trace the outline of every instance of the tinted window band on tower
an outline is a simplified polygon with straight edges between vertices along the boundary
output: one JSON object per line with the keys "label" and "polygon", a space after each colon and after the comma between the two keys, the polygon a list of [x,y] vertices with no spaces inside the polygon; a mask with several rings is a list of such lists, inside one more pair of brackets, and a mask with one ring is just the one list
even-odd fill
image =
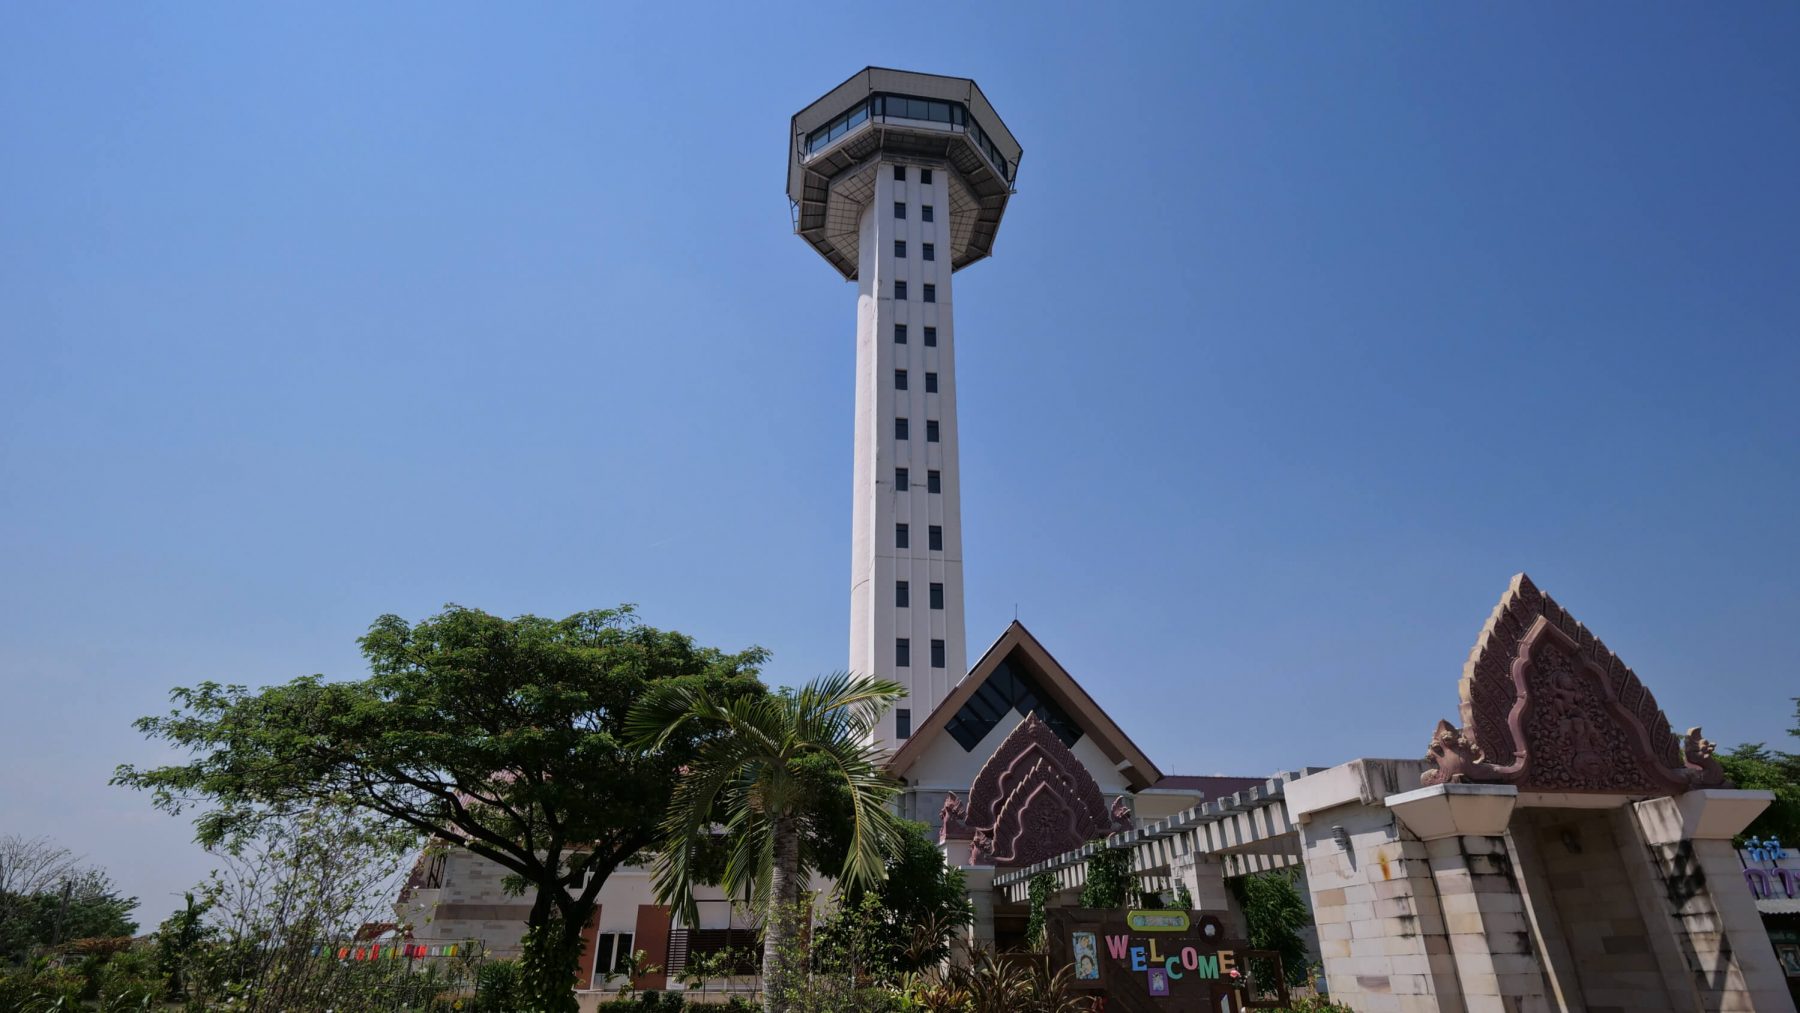
{"label": "tinted window band on tower", "polygon": [[896,369],[894,372],[894,386],[896,390],[903,391],[908,390],[908,377],[907,370],[903,369]]}
{"label": "tinted window band on tower", "polygon": [[898,608],[906,608],[910,605],[909,582],[905,580],[900,580],[896,582],[895,593],[895,606]]}
{"label": "tinted window band on tower", "polygon": [[895,644],[895,663],[897,667],[910,667],[910,642],[908,638],[897,638]]}
{"label": "tinted window band on tower", "polygon": [[[936,286],[932,283],[926,283],[923,287],[923,301],[930,303],[936,303]],[[899,283],[903,286],[904,283]]]}
{"label": "tinted window band on tower", "polygon": [[937,344],[937,328],[934,326],[926,326],[924,329],[924,345],[927,347],[935,347]]}
{"label": "tinted window band on tower", "polygon": [[896,738],[901,739],[907,739],[911,737],[912,731],[911,712],[910,708],[896,708],[895,712],[896,728]]}
{"label": "tinted window band on tower", "polygon": [[903,182],[907,179],[906,167],[903,165],[895,165],[893,168],[893,180]]}
{"label": "tinted window band on tower", "polygon": [[939,582],[932,582],[929,586],[929,607],[934,610],[942,610],[944,606],[944,585]]}
{"label": "tinted window band on tower", "polygon": [[926,426],[927,428],[927,442],[939,442],[939,423],[937,419],[927,420]]}
{"label": "tinted window band on tower", "polygon": [[894,438],[897,440],[909,440],[909,423],[907,418],[901,417],[894,420]]}
{"label": "tinted window band on tower", "polygon": [[[907,256],[906,248],[906,244],[904,240],[894,240],[893,246],[895,259],[903,259]],[[924,258],[928,260],[934,259],[934,257],[929,255]]]}
{"label": "tinted window band on tower", "polygon": [[932,668],[946,668],[945,649],[945,642],[940,639],[935,639],[930,642],[931,657],[930,662]]}
{"label": "tinted window band on tower", "polygon": [[893,298],[897,300],[904,300],[908,298],[908,286],[906,280],[894,280],[894,293]]}
{"label": "tinted window band on tower", "polygon": [[931,184],[933,180],[933,173],[931,169],[927,168],[921,168],[920,183],[927,185]]}
{"label": "tinted window band on tower", "polygon": [[934,494],[941,493],[941,473],[937,470],[928,470],[928,479],[927,492]]}
{"label": "tinted window band on tower", "polygon": [[935,261],[935,243],[924,243],[922,246],[922,259],[925,261]]}
{"label": "tinted window band on tower", "polygon": [[928,393],[937,393],[939,389],[938,386],[938,374],[933,371],[928,371],[925,375],[925,391]]}
{"label": "tinted window band on tower", "polygon": [[906,218],[906,203],[898,200],[894,203],[894,217],[902,220]]}
{"label": "tinted window band on tower", "polygon": [[910,548],[909,525],[903,522],[895,524],[895,544],[896,548],[905,549]]}
{"label": "tinted window band on tower", "polygon": [[926,222],[934,222],[934,210],[932,205],[921,205],[921,221]]}
{"label": "tinted window band on tower", "polygon": [[896,491],[907,491],[909,488],[909,469],[905,467],[898,467],[895,469],[894,484]]}
{"label": "tinted window band on tower", "polygon": [[938,525],[930,525],[928,528],[928,551],[942,551],[943,547],[942,527]]}
{"label": "tinted window band on tower", "polygon": [[897,324],[894,325],[894,342],[898,344],[907,344],[908,328],[906,324]]}

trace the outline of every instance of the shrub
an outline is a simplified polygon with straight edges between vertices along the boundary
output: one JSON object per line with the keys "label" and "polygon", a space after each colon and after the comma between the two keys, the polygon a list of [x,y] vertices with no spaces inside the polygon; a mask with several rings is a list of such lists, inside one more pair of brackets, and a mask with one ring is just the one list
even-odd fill
{"label": "shrub", "polygon": [[521,1008],[523,997],[520,993],[520,974],[517,960],[495,960],[481,965],[476,972],[476,994],[469,1008],[472,1013],[512,1013]]}

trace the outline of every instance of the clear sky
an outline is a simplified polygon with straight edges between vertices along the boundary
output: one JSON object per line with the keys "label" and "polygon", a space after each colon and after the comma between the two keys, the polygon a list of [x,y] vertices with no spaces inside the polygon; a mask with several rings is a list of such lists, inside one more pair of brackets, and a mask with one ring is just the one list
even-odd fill
{"label": "clear sky", "polygon": [[789,116],[867,63],[976,77],[1026,150],[995,257],[959,274],[956,297],[971,657],[1017,614],[1167,772],[1253,774],[1368,755],[1421,756],[1436,719],[1456,715],[1459,666],[1512,573],[1524,569],[1638,669],[1678,729],[1701,723],[1721,743],[1783,739],[1800,685],[1792,652],[1800,600],[1795,384],[1800,375],[1800,5],[1184,4],[1124,12],[1125,5],[628,5],[4,5],[0,21],[0,831],[52,835],[110,868],[154,924],[206,866],[185,825],[105,780],[116,763],[160,758],[128,725],[180,683],[362,674],[354,639],[382,612],[422,619],[444,603],[553,615],[630,601],[651,621],[724,647],[771,647],[773,680],[797,682],[846,662],[854,290],[792,232],[783,184]]}

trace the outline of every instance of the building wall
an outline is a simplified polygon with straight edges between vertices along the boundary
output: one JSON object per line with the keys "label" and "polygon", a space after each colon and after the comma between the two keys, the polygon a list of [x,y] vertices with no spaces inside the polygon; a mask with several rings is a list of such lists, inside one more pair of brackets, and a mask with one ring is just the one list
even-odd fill
{"label": "building wall", "polygon": [[[952,284],[950,265],[948,169],[907,163],[905,181],[894,179],[894,162],[876,167],[874,194],[860,220],[858,300],[853,542],[849,671],[894,680],[908,688],[908,696],[895,706],[920,724],[967,672],[964,613]],[[897,749],[896,712],[889,711],[879,733],[884,745]],[[910,665],[896,665],[896,640],[910,641]],[[943,549],[930,551],[927,532],[932,524],[942,528]],[[929,608],[930,584],[943,584],[943,609]],[[896,606],[896,581],[908,581],[910,605]],[[944,641],[944,665],[931,666],[931,641]],[[896,547],[896,524],[909,525],[910,547]],[[910,429],[907,440],[895,438],[895,418],[906,418]],[[896,489],[896,467],[909,469],[908,490]],[[907,371],[908,389],[896,391],[895,370]],[[934,243],[938,258],[927,263],[922,256],[924,243]],[[940,473],[941,492],[928,492],[928,474]],[[938,422],[939,441],[927,441],[927,422]],[[895,325],[907,326],[906,343],[895,342]],[[937,374],[937,393],[927,392],[927,373]],[[907,283],[906,298],[895,298],[895,281]],[[926,284],[935,285],[935,303],[924,302]],[[935,347],[925,346],[926,327],[935,328]],[[906,257],[895,257],[895,240],[906,242]],[[906,218],[894,217],[895,203],[905,203]],[[926,204],[934,209],[933,222],[921,221]],[[926,167],[934,174],[930,185],[920,181]]]}

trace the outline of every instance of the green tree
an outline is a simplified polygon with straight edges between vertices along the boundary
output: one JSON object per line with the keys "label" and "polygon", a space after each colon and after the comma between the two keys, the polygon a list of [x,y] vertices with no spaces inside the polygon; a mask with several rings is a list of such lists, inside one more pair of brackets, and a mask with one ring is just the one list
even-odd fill
{"label": "green tree", "polygon": [[[1800,755],[1770,749],[1763,743],[1746,743],[1716,757],[1737,788],[1773,791],[1777,798],[1745,830],[1744,835],[1762,838],[1777,837],[1789,848],[1800,843]],[[1795,698],[1795,726],[1789,730],[1789,736],[1800,737],[1800,698]]]}
{"label": "green tree", "polygon": [[188,763],[148,769],[120,766],[113,781],[153,792],[157,806],[174,813],[204,806],[196,821],[198,838],[209,846],[252,835],[267,820],[322,805],[347,805],[497,863],[531,896],[522,963],[530,1010],[571,1011],[581,931],[609,874],[655,840],[659,823],[697,741],[673,729],[651,750],[625,743],[623,722],[637,700],[652,686],[675,685],[725,702],[765,696],[754,674],[766,655],[758,648],[731,655],[638,622],[631,608],[583,612],[558,621],[527,615],[511,620],[455,605],[414,626],[391,614],[378,619],[359,641],[372,673],[362,681],[328,682],[317,675],[258,690],[210,683],[174,690],[175,710],[137,722],[140,731],[192,753]]}
{"label": "green tree", "polygon": [[905,690],[891,681],[860,679],[841,674],[815,680],[795,693],[761,697],[725,697],[694,683],[672,683],[650,690],[627,721],[633,742],[656,751],[687,736],[700,742],[685,777],[671,796],[653,874],[659,898],[678,908],[690,922],[696,921],[693,890],[703,879],[698,863],[715,828],[722,830],[729,849],[719,882],[729,896],[749,893],[764,914],[764,991],[767,1010],[784,1009],[792,958],[804,915],[804,886],[820,859],[805,854],[804,839],[821,834],[826,803],[837,792],[846,793],[850,814],[848,842],[838,870],[840,887],[868,886],[883,879],[885,857],[895,851],[901,829],[887,807],[898,787],[882,772],[884,758],[872,735],[880,716]]}
{"label": "green tree", "polygon": [[1308,977],[1307,948],[1298,931],[1312,924],[1311,914],[1291,872],[1275,871],[1236,878],[1228,881],[1244,915],[1251,949],[1275,951],[1280,955],[1284,974],[1290,986],[1303,984]]}
{"label": "green tree", "polygon": [[[899,836],[893,851],[886,857],[884,879],[872,886],[854,886],[846,890],[839,911],[819,929],[819,944],[852,950],[845,964],[893,982],[899,975],[933,967],[949,956],[951,941],[957,931],[972,923],[974,913],[961,870],[949,866],[928,836],[929,826],[915,821],[899,821]],[[825,835],[829,843],[820,847],[821,854],[843,856],[849,848],[837,835]],[[834,877],[837,870],[824,866]]]}
{"label": "green tree", "polygon": [[134,934],[138,925],[130,916],[139,904],[136,898],[121,896],[106,874],[93,868],[70,872],[63,880],[27,895],[0,898],[6,917],[0,924],[0,958],[15,964],[37,952],[79,939],[124,937]]}

